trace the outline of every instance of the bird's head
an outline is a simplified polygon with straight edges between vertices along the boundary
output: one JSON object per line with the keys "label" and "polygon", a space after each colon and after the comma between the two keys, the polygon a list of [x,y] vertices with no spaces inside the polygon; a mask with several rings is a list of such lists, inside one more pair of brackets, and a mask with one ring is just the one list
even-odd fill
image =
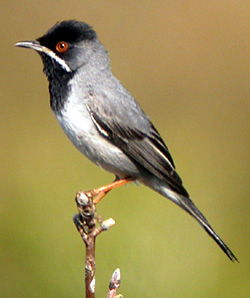
{"label": "bird's head", "polygon": [[33,41],[24,41],[16,43],[15,46],[31,49],[35,50],[41,56],[43,61],[45,74],[50,78],[50,76],[58,72],[65,75],[69,74],[75,71],[83,65],[88,63],[89,59],[104,47],[98,41],[96,33],[88,24],[74,20],[69,20],[56,23],[45,35]]}

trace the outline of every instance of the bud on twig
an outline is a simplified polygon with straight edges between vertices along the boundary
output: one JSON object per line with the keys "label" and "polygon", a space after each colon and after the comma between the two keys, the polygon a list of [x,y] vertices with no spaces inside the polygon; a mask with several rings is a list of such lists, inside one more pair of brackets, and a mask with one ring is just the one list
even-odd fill
{"label": "bud on twig", "polygon": [[115,223],[114,219],[110,218],[106,220],[104,220],[101,224],[101,225],[102,230],[107,230],[111,228],[111,227],[115,225]]}
{"label": "bud on twig", "polygon": [[109,285],[109,291],[106,298],[115,298],[124,297],[121,294],[117,296],[116,294],[118,289],[119,289],[120,285],[120,278],[121,278],[120,274],[120,270],[121,269],[117,268],[112,275]]}

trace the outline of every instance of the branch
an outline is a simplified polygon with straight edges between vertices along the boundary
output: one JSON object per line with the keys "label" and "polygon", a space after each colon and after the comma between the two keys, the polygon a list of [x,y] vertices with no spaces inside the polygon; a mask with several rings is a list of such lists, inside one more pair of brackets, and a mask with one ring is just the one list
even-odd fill
{"label": "branch", "polygon": [[[84,242],[86,247],[85,268],[85,288],[86,298],[95,298],[95,271],[96,267],[95,258],[95,241],[97,236],[103,231],[107,230],[112,227],[116,222],[111,218],[103,221],[100,216],[97,216],[96,211],[96,206],[93,201],[92,197],[88,195],[88,191],[87,193],[82,191],[77,193],[75,198],[79,214],[76,214],[73,218],[74,223],[81,237]],[[113,295],[109,297],[114,297]]]}

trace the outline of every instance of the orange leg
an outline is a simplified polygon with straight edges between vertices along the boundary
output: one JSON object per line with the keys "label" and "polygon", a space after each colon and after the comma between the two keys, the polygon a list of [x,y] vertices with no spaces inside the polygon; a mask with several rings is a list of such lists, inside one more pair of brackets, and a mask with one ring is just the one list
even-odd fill
{"label": "orange leg", "polygon": [[101,187],[96,189],[92,190],[86,192],[86,195],[91,198],[94,198],[93,202],[96,204],[101,201],[101,200],[107,193],[113,189],[124,185],[134,181],[129,178],[122,178],[124,179],[116,180],[110,184]]}

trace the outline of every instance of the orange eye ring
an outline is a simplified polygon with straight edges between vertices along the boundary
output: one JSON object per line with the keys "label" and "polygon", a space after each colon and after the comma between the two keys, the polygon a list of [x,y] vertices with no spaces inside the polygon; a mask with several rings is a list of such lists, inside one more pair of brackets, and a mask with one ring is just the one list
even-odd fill
{"label": "orange eye ring", "polygon": [[67,51],[69,47],[67,42],[61,41],[62,42],[58,42],[56,45],[56,48],[57,52],[62,53],[63,53]]}

